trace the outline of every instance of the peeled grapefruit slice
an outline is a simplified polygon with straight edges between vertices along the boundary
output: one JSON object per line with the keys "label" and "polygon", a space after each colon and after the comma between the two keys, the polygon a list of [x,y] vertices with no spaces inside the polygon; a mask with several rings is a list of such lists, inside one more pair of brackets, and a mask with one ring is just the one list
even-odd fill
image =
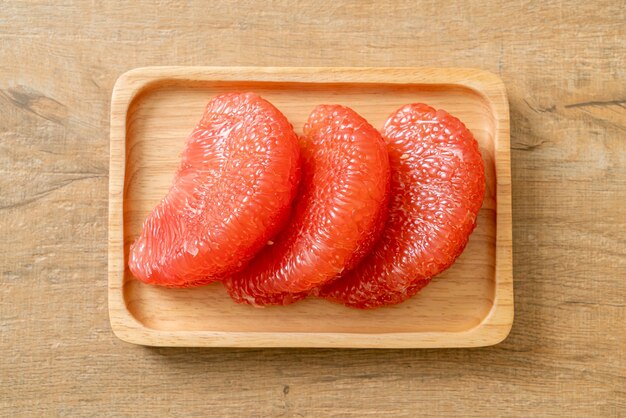
{"label": "peeled grapefruit slice", "polygon": [[476,224],[476,219],[484,197],[485,183],[483,162],[475,139],[463,123],[443,110],[436,110],[424,104],[413,104],[404,106],[391,115],[384,125],[382,133],[387,143],[391,167],[391,197],[388,220],[381,237],[370,255],[352,271],[347,272],[339,279],[322,288],[320,296],[356,308],[368,308],[399,303],[416,293],[429,282],[432,277],[450,267],[463,250]]}
{"label": "peeled grapefruit slice", "polygon": [[252,93],[240,94],[223,94],[210,101],[200,121],[187,140],[180,166],[167,196],[157,205],[144,223],[142,232],[130,249],[129,268],[135,277],[147,283],[173,287],[197,286],[221,279],[242,269],[247,263],[286,223],[296,193],[299,176],[299,150],[295,133],[286,118],[269,102]]}
{"label": "peeled grapefruit slice", "polygon": [[232,298],[237,302],[255,305],[288,304],[306,296],[308,291],[334,278],[341,272],[354,266],[370,249],[380,234],[386,217],[390,176],[388,155],[381,135],[364,119],[351,109],[340,106],[321,105],[315,108],[304,127],[304,135],[301,139],[302,165],[302,181],[291,220],[272,245],[263,250],[243,271],[224,283]]}

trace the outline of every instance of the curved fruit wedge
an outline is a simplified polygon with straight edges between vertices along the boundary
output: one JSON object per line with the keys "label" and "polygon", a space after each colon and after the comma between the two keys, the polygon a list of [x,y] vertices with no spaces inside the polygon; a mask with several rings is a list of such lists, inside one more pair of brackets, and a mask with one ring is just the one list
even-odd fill
{"label": "curved fruit wedge", "polygon": [[370,255],[353,270],[346,273],[339,279],[322,288],[319,295],[354,308],[368,308],[399,303],[416,293],[429,282],[432,277],[450,267],[463,250],[476,224],[476,219],[484,197],[485,183],[483,162],[475,139],[463,123],[443,110],[436,110],[424,104],[405,105],[391,115],[385,124],[382,133],[387,143],[392,173],[389,217],[381,238]]}
{"label": "curved fruit wedge", "polygon": [[135,277],[148,283],[172,287],[195,286],[222,279],[242,269],[247,263],[284,225],[288,218],[299,178],[299,150],[295,133],[286,118],[271,104],[253,93],[221,95],[210,101],[201,120],[187,140],[180,166],[168,194],[154,209],[145,222],[141,234],[130,248],[129,267]]}
{"label": "curved fruit wedge", "polygon": [[232,298],[237,302],[255,305],[288,304],[306,296],[308,291],[334,278],[345,269],[351,268],[368,252],[380,234],[386,217],[390,176],[388,155],[381,135],[357,113],[347,107],[322,105],[313,111],[304,127],[304,135],[301,139],[302,165],[302,180],[293,215],[288,225],[271,246],[262,251],[243,271],[224,283]]}

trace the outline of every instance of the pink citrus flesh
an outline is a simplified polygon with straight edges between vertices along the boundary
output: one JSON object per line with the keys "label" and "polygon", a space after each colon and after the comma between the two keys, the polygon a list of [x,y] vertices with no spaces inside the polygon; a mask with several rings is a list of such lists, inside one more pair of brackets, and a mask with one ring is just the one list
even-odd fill
{"label": "pink citrus flesh", "polygon": [[422,104],[410,104],[400,108],[389,117],[382,130],[389,154],[391,169],[391,196],[388,219],[379,241],[363,262],[320,290],[318,295],[350,307],[365,309],[400,303],[418,292],[435,276],[451,266],[464,249],[475,226],[485,191],[485,179],[483,161],[476,141],[471,133],[460,120],[444,111]]}
{"label": "pink citrus flesh", "polygon": [[390,179],[389,160],[384,142],[379,132],[357,113],[346,107],[322,104],[314,109],[304,127],[304,134],[300,139],[302,159],[302,178],[292,217],[282,233],[249,264],[247,268],[224,282],[231,297],[237,302],[259,306],[288,304],[303,298],[313,289],[333,279],[342,272],[356,265],[371,248],[379,236],[385,221],[388,203]]}
{"label": "pink citrus flesh", "polygon": [[245,267],[249,260],[273,238],[286,223],[297,189],[300,161],[297,137],[286,117],[270,103],[253,93],[233,93],[218,96],[209,102],[201,119],[187,140],[183,151],[180,165],[168,193],[152,211],[144,223],[142,231],[130,249],[128,266],[133,275],[142,282],[171,287],[187,287],[205,284],[228,277]]}

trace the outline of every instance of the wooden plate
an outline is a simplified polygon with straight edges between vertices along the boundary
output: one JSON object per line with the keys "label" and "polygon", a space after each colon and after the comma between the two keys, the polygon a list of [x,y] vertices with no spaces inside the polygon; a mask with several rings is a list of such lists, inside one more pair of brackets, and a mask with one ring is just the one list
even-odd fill
{"label": "wooden plate", "polygon": [[[116,335],[123,340],[138,344],[162,346],[313,347],[375,347],[384,348],[485,346],[498,343],[509,334],[513,318],[510,163],[508,106],[504,84],[494,74],[473,69],[375,68],[270,68],[248,67],[152,67],[132,70],[119,77],[113,92],[111,110],[108,297],[111,325]],[[369,311],[354,310],[313,298],[285,307],[256,308],[238,305],[231,301],[219,283],[200,288],[177,290],[145,285],[133,278],[127,267],[128,247],[138,234],[148,213],[166,193],[172,180],[186,138],[199,119],[207,102],[215,95],[231,91],[254,91],[269,100],[285,114],[299,132],[309,112],[318,104],[339,103],[353,108],[377,127],[400,105],[412,102],[424,102],[438,108],[444,108],[464,121],[478,140],[486,166],[487,190],[477,227],[466,249],[455,265],[414,298],[400,305]]]}

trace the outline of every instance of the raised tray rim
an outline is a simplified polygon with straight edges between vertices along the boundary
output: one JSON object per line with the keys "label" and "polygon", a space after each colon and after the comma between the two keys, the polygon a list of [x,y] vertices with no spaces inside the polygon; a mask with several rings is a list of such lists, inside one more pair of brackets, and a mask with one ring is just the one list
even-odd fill
{"label": "raised tray rim", "polygon": [[[484,70],[467,68],[440,68],[326,67],[258,67],[160,66],[136,68],[121,75],[115,83],[111,101],[108,248],[108,302],[111,327],[117,337],[127,342],[150,346],[221,347],[332,347],[357,348],[419,348],[474,347],[494,345],[505,339],[511,330],[514,315],[512,261],[512,236],[509,109],[505,86],[497,75]],[[124,279],[124,262],[123,207],[125,166],[126,116],[130,105],[136,97],[155,83],[177,83],[186,80],[199,81],[321,83],[452,85],[468,88],[481,95],[489,104],[495,117],[494,155],[496,178],[496,246],[494,299],[491,310],[480,323],[468,330],[448,332],[377,333],[237,332],[179,331],[156,330],[146,327],[137,320],[127,308],[123,293]]]}

